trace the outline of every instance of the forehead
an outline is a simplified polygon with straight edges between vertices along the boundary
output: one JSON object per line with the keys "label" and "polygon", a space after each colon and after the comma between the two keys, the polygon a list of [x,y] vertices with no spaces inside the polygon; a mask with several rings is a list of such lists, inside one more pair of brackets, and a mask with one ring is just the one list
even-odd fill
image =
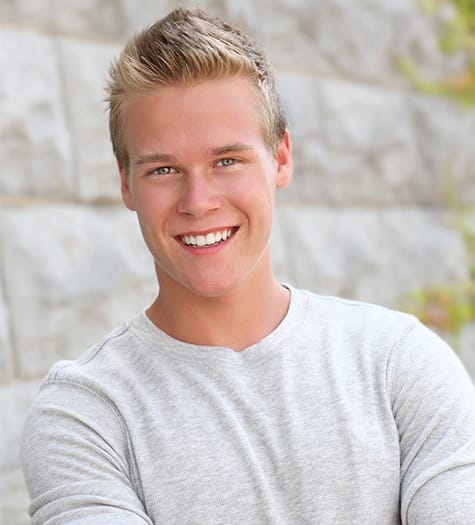
{"label": "forehead", "polygon": [[204,147],[208,149],[218,147],[220,142],[224,143],[257,141],[262,143],[264,141],[259,108],[259,100],[257,91],[251,81],[243,78],[227,78],[229,79],[209,80],[193,84],[181,84],[157,88],[148,92],[132,96],[125,104],[123,115],[123,127],[125,143],[130,157],[155,150],[166,151]]}

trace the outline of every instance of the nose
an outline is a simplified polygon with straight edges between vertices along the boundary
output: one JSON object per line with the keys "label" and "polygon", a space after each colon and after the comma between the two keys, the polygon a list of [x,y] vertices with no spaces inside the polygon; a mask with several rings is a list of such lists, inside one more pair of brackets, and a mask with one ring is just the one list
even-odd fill
{"label": "nose", "polygon": [[221,204],[221,199],[212,177],[205,173],[189,173],[183,180],[183,185],[180,198],[178,202],[178,212],[184,214],[195,217],[201,217],[214,210],[218,209]]}

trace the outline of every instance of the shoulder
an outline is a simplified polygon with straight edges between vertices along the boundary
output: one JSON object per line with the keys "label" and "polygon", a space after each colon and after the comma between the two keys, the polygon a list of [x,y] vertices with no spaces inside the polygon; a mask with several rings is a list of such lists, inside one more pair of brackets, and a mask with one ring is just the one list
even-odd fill
{"label": "shoulder", "polygon": [[102,381],[116,369],[126,368],[127,361],[133,360],[135,356],[142,346],[140,336],[136,328],[139,316],[126,322],[111,331],[73,360],[64,360],[56,362],[50,369],[43,381],[43,384],[75,383],[87,385],[96,378]]}
{"label": "shoulder", "polygon": [[33,400],[25,423],[23,440],[25,443],[38,441],[43,434],[48,437],[42,440],[45,444],[50,440],[49,433],[52,429],[69,433],[69,428],[76,428],[85,425],[89,428],[94,428],[98,423],[112,434],[114,430],[120,429],[119,435],[125,434],[125,426],[120,407],[121,396],[120,392],[123,388],[123,380],[118,378],[123,370],[123,374],[134,374],[133,367],[129,366],[139,344],[137,336],[133,328],[134,320],[130,320],[112,331],[74,360],[60,361],[53,365],[41,383],[38,392]]}
{"label": "shoulder", "polygon": [[463,376],[466,384],[466,373],[457,356],[444,340],[425,326],[414,316],[378,305],[335,297],[319,295],[305,290],[292,290],[296,299],[301,303],[302,327],[305,331],[306,336],[318,341],[332,354],[348,363],[353,362],[358,366],[376,367],[385,372],[389,386],[401,383],[402,379],[413,377],[418,371],[422,374],[429,372],[434,378],[439,377],[447,378]]}
{"label": "shoulder", "polygon": [[107,414],[116,419],[120,417],[120,405],[130,385],[140,383],[141,365],[141,354],[145,353],[146,343],[142,341],[140,332],[136,325],[140,315],[135,318],[129,320],[107,334],[75,359],[58,361],[50,369],[39,386],[39,390],[34,399],[30,409],[30,417],[37,413],[43,413],[50,405],[61,406],[64,411],[70,410],[75,413],[83,410],[101,414],[101,418]]}
{"label": "shoulder", "polygon": [[341,318],[343,316],[350,321],[354,319],[359,320],[363,319],[369,322],[376,319],[381,320],[385,320],[387,323],[408,324],[414,323],[415,319],[412,315],[380,305],[371,303],[334,296],[322,295],[306,290],[293,290],[300,295],[312,310],[321,314],[325,313],[328,318],[335,317]]}
{"label": "shoulder", "polygon": [[329,334],[337,339],[345,340],[354,347],[359,342],[371,342],[373,346],[377,343],[386,347],[396,345],[405,338],[408,333],[414,330],[426,330],[414,316],[382,306],[365,302],[330,296],[321,295],[305,290],[292,290],[296,297],[303,305],[302,310],[303,322],[315,330]]}

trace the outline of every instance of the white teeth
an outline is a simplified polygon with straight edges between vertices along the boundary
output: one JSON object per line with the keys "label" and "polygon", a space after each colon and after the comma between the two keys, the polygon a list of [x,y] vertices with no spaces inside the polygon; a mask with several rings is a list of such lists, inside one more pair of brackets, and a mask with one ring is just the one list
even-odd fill
{"label": "white teeth", "polygon": [[210,246],[218,243],[227,239],[232,235],[232,229],[226,229],[228,230],[218,231],[214,233],[208,233],[206,236],[202,235],[193,236],[191,235],[186,235],[182,236],[182,241],[187,245],[202,247],[205,246]]}
{"label": "white teeth", "polygon": [[206,243],[207,245],[214,244],[216,241],[215,235],[212,233],[210,233],[206,235]]}

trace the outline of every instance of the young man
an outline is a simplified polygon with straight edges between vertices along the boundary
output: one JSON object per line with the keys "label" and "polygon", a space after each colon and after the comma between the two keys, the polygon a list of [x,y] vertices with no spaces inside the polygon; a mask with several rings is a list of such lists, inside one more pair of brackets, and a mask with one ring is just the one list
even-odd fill
{"label": "young man", "polygon": [[158,297],[150,307],[73,362],[59,362],[46,377],[26,424],[23,442],[24,471],[32,500],[30,511],[35,524],[344,524],[475,524],[475,393],[469,378],[450,349],[412,317],[375,306],[320,296],[278,284],[272,272],[269,244],[276,188],[288,185],[292,171],[289,133],[267,61],[255,44],[237,30],[200,12],[177,10],[133,39],[112,69],[109,90],[111,135],[126,206],[137,213],[144,239],[154,259],[159,285]]}

